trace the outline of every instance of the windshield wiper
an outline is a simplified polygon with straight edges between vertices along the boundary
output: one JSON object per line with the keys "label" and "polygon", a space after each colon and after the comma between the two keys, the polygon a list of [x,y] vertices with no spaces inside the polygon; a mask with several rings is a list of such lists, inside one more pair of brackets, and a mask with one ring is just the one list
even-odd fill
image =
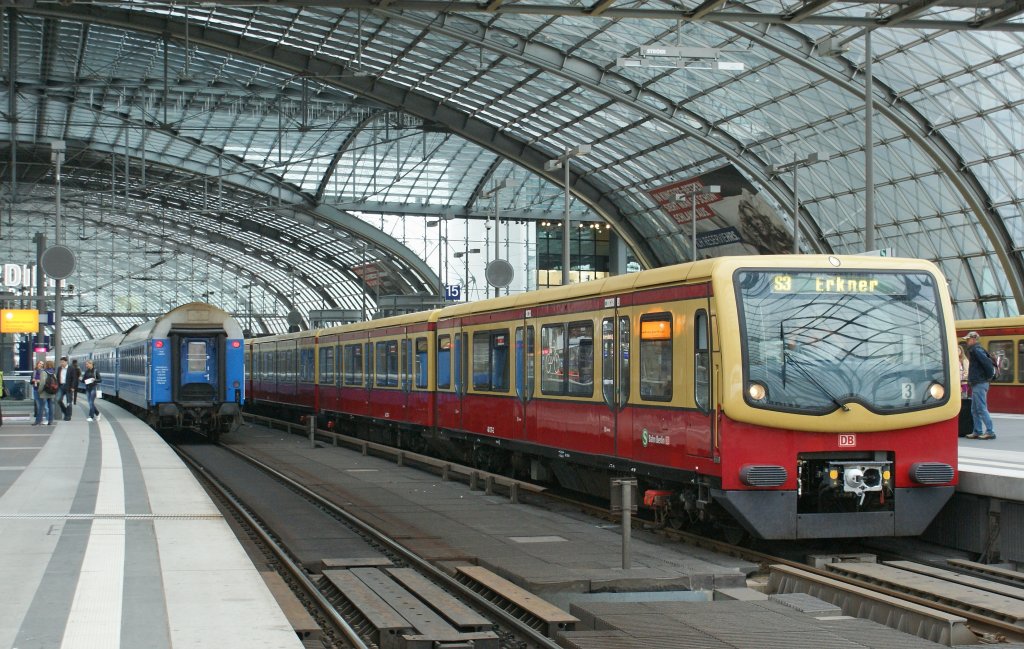
{"label": "windshield wiper", "polygon": [[790,354],[785,351],[783,353],[783,373],[788,364],[792,364],[797,369],[824,394],[834,403],[838,406],[845,412],[849,412],[851,410],[834,395],[823,385],[803,366],[802,362],[790,357]]}

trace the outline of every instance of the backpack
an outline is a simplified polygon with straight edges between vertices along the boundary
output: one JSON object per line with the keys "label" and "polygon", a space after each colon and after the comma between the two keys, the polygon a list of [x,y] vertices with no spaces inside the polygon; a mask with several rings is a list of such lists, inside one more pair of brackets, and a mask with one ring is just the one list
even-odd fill
{"label": "backpack", "polygon": [[992,364],[993,368],[992,375],[987,379],[990,381],[996,380],[998,378],[1001,369],[1000,364],[1000,359],[1004,357],[993,356],[988,350],[984,350]]}
{"label": "backpack", "polygon": [[51,373],[45,373],[45,378],[43,386],[43,392],[50,394],[55,394],[58,389],[58,385],[57,380],[55,375]]}

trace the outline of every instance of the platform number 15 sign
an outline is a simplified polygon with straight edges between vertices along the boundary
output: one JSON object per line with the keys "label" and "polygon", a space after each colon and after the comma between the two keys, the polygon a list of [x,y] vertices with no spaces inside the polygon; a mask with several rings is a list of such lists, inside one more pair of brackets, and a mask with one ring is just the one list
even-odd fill
{"label": "platform number 15 sign", "polygon": [[461,285],[445,285],[445,301],[461,301]]}

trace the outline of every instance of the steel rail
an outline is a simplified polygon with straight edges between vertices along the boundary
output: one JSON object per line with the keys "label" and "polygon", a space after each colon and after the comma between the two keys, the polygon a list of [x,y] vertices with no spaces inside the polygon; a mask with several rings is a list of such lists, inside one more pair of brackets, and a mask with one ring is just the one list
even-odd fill
{"label": "steel rail", "polygon": [[253,518],[242,504],[221,485],[217,479],[212,476],[192,458],[176,447],[172,446],[177,454],[197,473],[203,477],[218,493],[226,501],[230,504],[246,523],[274,553],[277,559],[300,584],[306,592],[316,603],[330,620],[342,633],[355,649],[370,649],[358,634],[340,615],[335,608],[320,591],[318,587],[307,577],[302,568],[293,562],[276,541],[264,530],[263,525]]}
{"label": "steel rail", "polygon": [[421,557],[402,546],[389,537],[340,507],[326,498],[311,490],[267,464],[234,447],[221,445],[225,449],[230,451],[295,489],[359,529],[418,569],[430,575],[434,579],[471,600],[536,645],[545,649],[561,649],[561,646],[475,591],[462,584]]}

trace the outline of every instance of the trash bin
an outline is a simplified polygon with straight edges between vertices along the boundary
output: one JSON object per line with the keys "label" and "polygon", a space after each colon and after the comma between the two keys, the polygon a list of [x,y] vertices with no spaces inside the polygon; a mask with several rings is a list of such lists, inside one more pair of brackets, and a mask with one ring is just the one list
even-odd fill
{"label": "trash bin", "polygon": [[961,406],[958,423],[958,437],[964,437],[971,433],[973,428],[973,420],[971,412],[972,398],[961,398]]}

